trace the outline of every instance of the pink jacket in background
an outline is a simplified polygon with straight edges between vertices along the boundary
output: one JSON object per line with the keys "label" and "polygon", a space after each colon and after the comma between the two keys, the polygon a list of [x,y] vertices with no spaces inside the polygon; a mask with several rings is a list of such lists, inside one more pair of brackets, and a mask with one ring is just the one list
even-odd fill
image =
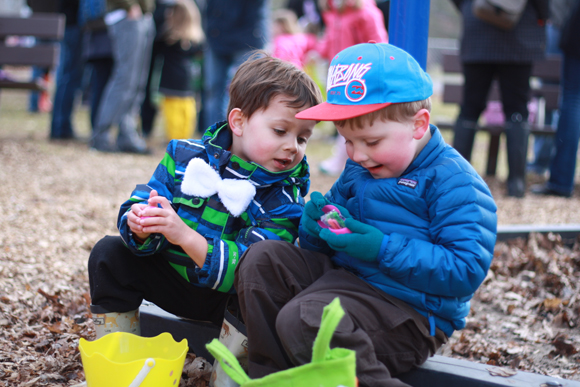
{"label": "pink jacket in background", "polygon": [[304,67],[307,53],[312,50],[315,50],[317,46],[316,36],[312,34],[300,33],[295,34],[282,34],[274,38],[274,46],[273,57],[275,57],[292,63],[301,69]]}
{"label": "pink jacket in background", "polygon": [[319,43],[317,50],[322,57],[331,60],[337,53],[346,48],[359,43],[367,43],[370,39],[379,43],[388,43],[388,37],[384,23],[383,14],[377,6],[374,0],[363,0],[363,6],[359,9],[348,7],[340,13],[332,7],[332,1],[329,1],[329,9],[321,13],[325,24],[325,30],[323,39]]}

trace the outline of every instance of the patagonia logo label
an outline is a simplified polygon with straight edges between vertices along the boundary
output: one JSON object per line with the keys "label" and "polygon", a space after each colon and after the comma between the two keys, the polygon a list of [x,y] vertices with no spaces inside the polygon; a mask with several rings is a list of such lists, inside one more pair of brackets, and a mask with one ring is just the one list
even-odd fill
{"label": "patagonia logo label", "polygon": [[398,180],[398,185],[403,185],[410,188],[415,189],[415,188],[417,185],[417,181],[409,179],[402,178]]}

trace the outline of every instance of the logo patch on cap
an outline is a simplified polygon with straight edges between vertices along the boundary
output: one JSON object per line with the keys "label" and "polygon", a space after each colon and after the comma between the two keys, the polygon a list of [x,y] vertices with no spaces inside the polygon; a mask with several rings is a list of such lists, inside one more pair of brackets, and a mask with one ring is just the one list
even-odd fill
{"label": "logo patch on cap", "polygon": [[346,87],[346,98],[353,102],[357,102],[363,99],[366,94],[366,87],[364,81],[358,80],[356,79],[349,82]]}
{"label": "logo patch on cap", "polygon": [[348,100],[352,102],[360,102],[366,95],[367,91],[367,87],[363,78],[366,73],[371,69],[373,63],[352,63],[354,64],[344,65],[338,64],[330,67],[329,69],[327,83],[327,92],[336,87],[345,86],[345,95]]}

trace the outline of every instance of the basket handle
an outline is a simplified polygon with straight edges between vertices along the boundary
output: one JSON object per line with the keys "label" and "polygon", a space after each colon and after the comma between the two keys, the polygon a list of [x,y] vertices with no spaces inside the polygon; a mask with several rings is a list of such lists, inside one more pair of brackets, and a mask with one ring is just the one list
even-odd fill
{"label": "basket handle", "polygon": [[135,378],[128,387],[136,387],[140,386],[150,371],[155,365],[155,361],[153,358],[150,358],[146,359],[142,368],[139,372]]}
{"label": "basket handle", "polygon": [[343,317],[345,313],[341,306],[339,298],[337,296],[331,303],[324,307],[319,331],[313,345],[312,363],[322,362],[326,359],[327,353],[330,349],[330,342],[338,325]]}
{"label": "basket handle", "polygon": [[243,385],[251,380],[242,368],[237,359],[227,347],[217,339],[213,339],[210,343],[206,345],[207,350],[213,355],[216,360],[218,360],[224,371],[227,375],[239,385]]}

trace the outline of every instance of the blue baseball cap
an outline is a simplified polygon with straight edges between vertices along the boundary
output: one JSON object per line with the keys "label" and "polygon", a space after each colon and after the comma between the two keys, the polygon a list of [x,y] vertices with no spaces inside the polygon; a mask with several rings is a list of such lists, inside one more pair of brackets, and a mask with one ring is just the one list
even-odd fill
{"label": "blue baseball cap", "polygon": [[394,103],[411,102],[425,100],[433,94],[433,85],[430,77],[412,56],[403,50],[387,43],[377,43],[372,42],[351,46],[338,53],[331,62],[328,73],[327,82],[327,102],[312,107],[295,115],[299,119],[325,121],[335,121],[349,119],[376,111]]}

